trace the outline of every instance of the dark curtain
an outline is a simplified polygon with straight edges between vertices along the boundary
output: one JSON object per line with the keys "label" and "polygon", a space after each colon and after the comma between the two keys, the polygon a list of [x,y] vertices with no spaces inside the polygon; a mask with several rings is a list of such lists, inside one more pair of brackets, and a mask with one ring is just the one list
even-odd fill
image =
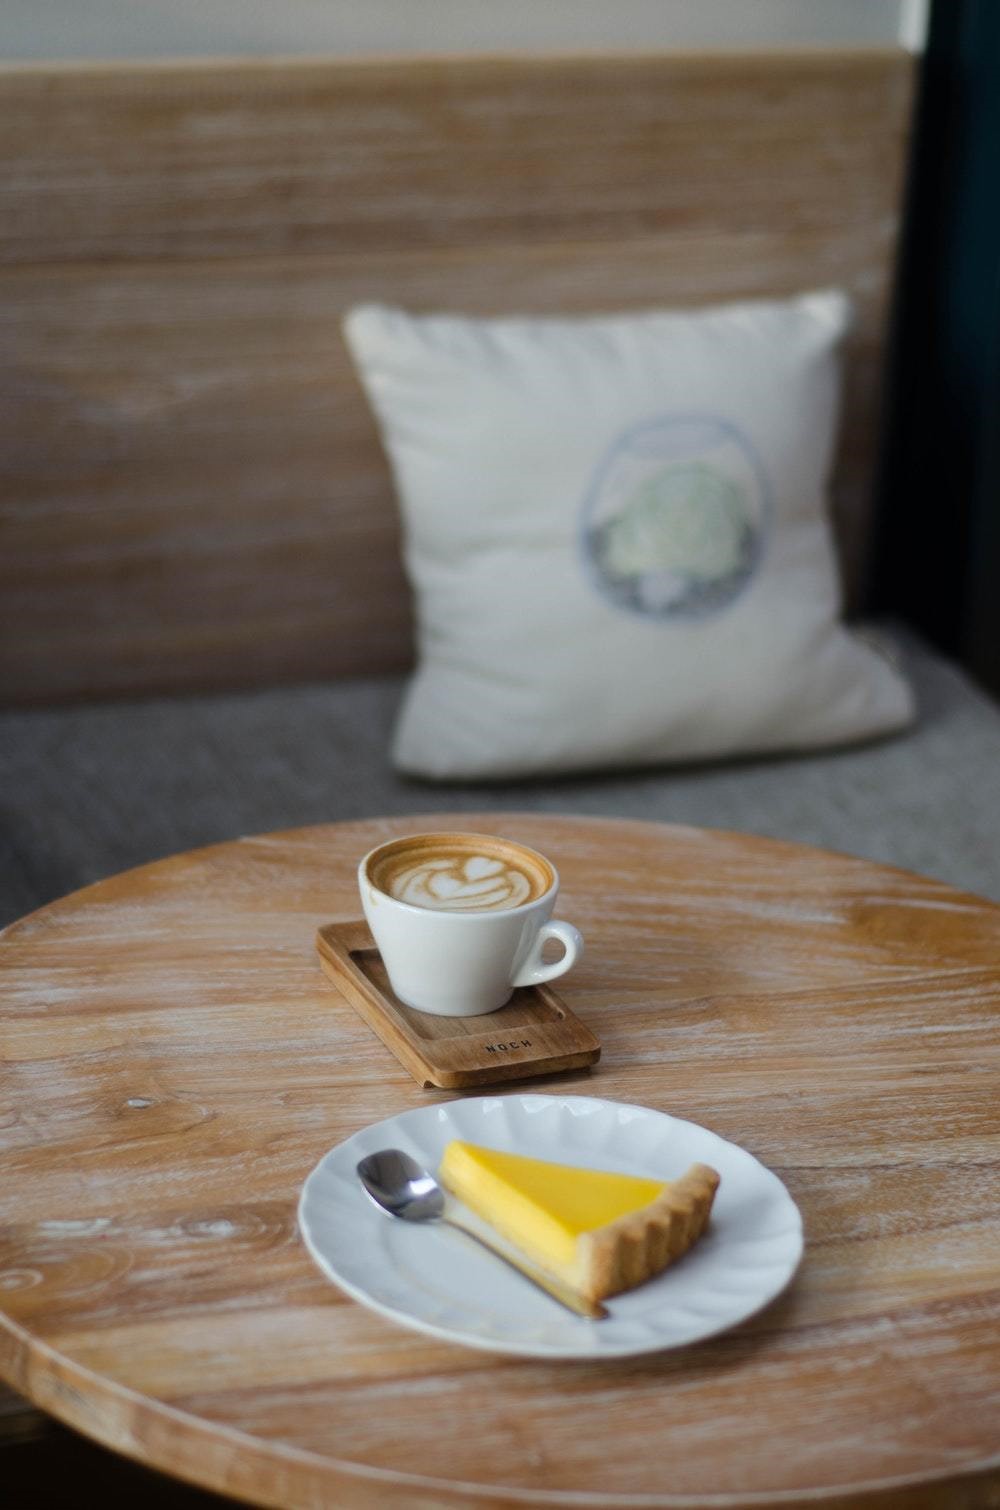
{"label": "dark curtain", "polygon": [[902,616],[945,652],[961,661],[981,683],[1000,696],[1000,0],[937,0],[932,9],[916,118],[891,355],[889,397],[879,496],[880,529],[869,596],[872,608]]}

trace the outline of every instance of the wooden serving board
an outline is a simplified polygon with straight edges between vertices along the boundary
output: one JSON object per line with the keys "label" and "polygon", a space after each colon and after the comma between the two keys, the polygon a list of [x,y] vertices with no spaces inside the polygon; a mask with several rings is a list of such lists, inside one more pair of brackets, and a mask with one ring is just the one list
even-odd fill
{"label": "wooden serving board", "polygon": [[469,1017],[438,1016],[408,1007],[392,992],[384,966],[366,922],[350,921],[326,925],[317,931],[317,946],[323,970],[384,1043],[422,1086],[458,1089],[587,1067],[599,1060],[601,1048],[598,1038],[570,1012],[557,993],[548,985],[516,989],[508,1005],[492,1013]]}

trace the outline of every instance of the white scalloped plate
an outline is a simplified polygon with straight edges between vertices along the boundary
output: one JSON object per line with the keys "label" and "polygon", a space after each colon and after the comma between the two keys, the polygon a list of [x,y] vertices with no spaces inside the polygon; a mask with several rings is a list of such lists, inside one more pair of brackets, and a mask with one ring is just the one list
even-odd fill
{"label": "white scalloped plate", "polygon": [[[732,1327],[772,1301],[788,1283],[802,1258],[803,1237],[800,1213],[780,1180],[746,1151],[698,1125],[646,1108],[589,1097],[511,1094],[457,1100],[406,1112],[368,1127],[329,1151],[305,1180],[297,1217],[307,1248],[322,1271],[353,1298],[408,1327],[475,1348],[523,1356],[591,1359],[633,1355],[686,1345]],[[677,1177],[693,1162],[707,1162],[722,1175],[708,1231],[689,1254],[654,1280],[608,1302],[609,1318],[597,1322],[574,1316],[462,1234],[439,1224],[419,1226],[385,1215],[364,1195],[355,1170],[362,1156],[386,1147],[403,1148],[435,1172],[447,1141],[456,1138],[559,1162],[659,1178]]]}

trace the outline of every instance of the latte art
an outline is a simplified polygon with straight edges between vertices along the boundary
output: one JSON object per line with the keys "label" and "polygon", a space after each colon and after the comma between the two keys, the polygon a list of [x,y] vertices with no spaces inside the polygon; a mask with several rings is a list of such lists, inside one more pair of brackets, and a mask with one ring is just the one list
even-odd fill
{"label": "latte art", "polygon": [[544,858],[522,846],[490,836],[438,834],[391,842],[373,857],[369,871],[371,882],[382,892],[396,901],[427,910],[475,913],[516,908],[542,897],[554,883],[554,873]]}
{"label": "latte art", "polygon": [[390,894],[398,900],[422,907],[450,910],[475,910],[516,907],[531,898],[532,886],[526,875],[507,862],[485,855],[473,855],[466,857],[429,857],[393,876]]}

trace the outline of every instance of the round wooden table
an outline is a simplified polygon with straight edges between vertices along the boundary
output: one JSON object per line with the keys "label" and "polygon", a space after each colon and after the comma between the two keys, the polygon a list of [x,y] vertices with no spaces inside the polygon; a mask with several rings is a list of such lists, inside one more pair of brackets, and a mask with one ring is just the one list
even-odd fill
{"label": "round wooden table", "polygon": [[[0,1365],[10,1383],[46,1410],[109,1446],[176,1475],[260,1504],[288,1506],[733,1506],[771,1504],[997,1505],[1000,1492],[1000,1081],[1000,907],[933,881],[839,855],[747,836],[641,823],[552,816],[441,815],[276,833],[182,855],[96,884],[19,922],[1,939],[4,1059]],[[322,975],[313,943],[317,925],[357,914],[354,862],[371,844],[396,833],[449,826],[506,833],[548,852],[563,875],[560,911],[586,933],[587,957],[560,985],[565,1000],[604,1042],[596,1069],[522,1084],[639,1102],[698,1122],[743,1145],[780,1175],[803,1210],[808,1249],[796,1281],[773,1306],[728,1334],[680,1351],[600,1364],[542,1362],[475,1352],[403,1329],[345,1297],[315,1270],[295,1229],[301,1182],[325,1150],[371,1121],[454,1094],[420,1089]]]}

